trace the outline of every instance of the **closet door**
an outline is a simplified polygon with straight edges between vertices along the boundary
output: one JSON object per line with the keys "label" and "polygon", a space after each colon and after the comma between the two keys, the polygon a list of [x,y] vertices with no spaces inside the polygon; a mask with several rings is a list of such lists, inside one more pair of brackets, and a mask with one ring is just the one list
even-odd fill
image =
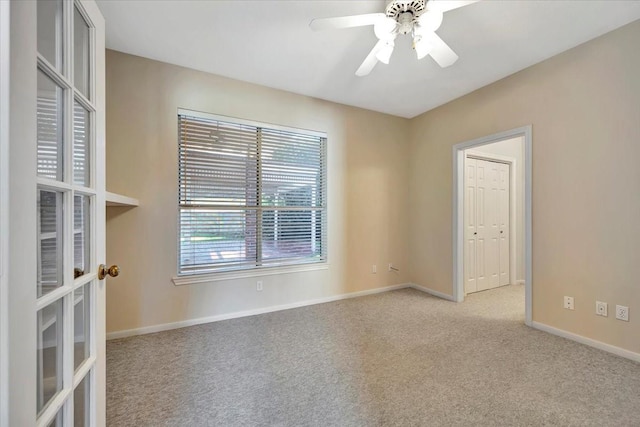
{"label": "closet door", "polygon": [[480,159],[465,158],[465,196],[464,217],[465,261],[464,265],[465,277],[465,293],[471,293],[509,284],[509,165]]}
{"label": "closet door", "polygon": [[464,255],[465,293],[472,293],[477,291],[476,266],[477,229],[476,218],[477,193],[476,178],[476,160],[471,158],[465,158],[465,173],[464,177],[465,183],[464,218],[464,240],[465,244]]}
{"label": "closet door", "polygon": [[499,286],[507,285],[510,281],[510,168],[509,164],[499,164],[499,170],[498,213],[499,227]]}
{"label": "closet door", "polygon": [[499,236],[497,207],[498,203],[498,188],[499,176],[497,163],[484,160],[476,160],[478,201],[476,209],[476,220],[478,225],[476,267],[478,273],[477,277],[478,291],[499,287]]}
{"label": "closet door", "polygon": [[489,289],[495,288],[500,286],[500,192],[500,168],[503,163],[491,162],[486,160],[482,160],[487,171],[487,184],[489,188],[485,202],[484,209],[486,215],[488,228],[487,229],[486,267],[489,278]]}

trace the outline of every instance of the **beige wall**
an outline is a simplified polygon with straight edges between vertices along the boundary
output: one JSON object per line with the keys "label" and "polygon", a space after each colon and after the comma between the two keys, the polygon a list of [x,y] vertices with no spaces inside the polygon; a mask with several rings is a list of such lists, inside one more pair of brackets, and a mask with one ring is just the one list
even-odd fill
{"label": "beige wall", "polygon": [[[344,106],[250,84],[108,50],[107,55],[107,190],[139,198],[141,206],[131,209],[107,208],[107,257],[109,263],[118,263],[122,270],[121,276],[107,283],[107,332],[113,332],[292,303],[408,282],[408,187],[408,120]],[[174,287],[171,278],[176,275],[177,243],[177,108],[184,108],[263,122],[328,132],[329,270]],[[401,273],[388,273],[385,267],[390,261],[399,266]],[[264,280],[264,292],[255,292],[255,280]],[[371,265],[378,264],[378,274],[371,274]]]}
{"label": "beige wall", "polygon": [[514,160],[515,170],[515,199],[513,202],[515,205],[515,218],[511,218],[515,223],[515,266],[511,266],[515,269],[516,277],[515,275],[516,283],[524,284],[525,276],[525,206],[524,194],[525,190],[524,183],[525,178],[524,157],[524,136],[510,139],[472,148],[464,152],[470,152],[490,154],[509,157]]}
{"label": "beige wall", "polygon": [[[532,225],[533,229],[533,320],[636,352],[640,352],[640,286],[637,278],[640,265],[640,199],[637,188],[640,178],[640,69],[640,20],[559,55],[413,119],[411,123],[410,177],[411,223],[410,245],[412,282],[452,295],[452,145],[529,124],[533,127]],[[619,321],[613,315],[615,304],[629,305],[630,323]],[[595,316],[595,299],[609,302],[609,318]],[[575,296],[575,311],[562,309],[563,295]]]}

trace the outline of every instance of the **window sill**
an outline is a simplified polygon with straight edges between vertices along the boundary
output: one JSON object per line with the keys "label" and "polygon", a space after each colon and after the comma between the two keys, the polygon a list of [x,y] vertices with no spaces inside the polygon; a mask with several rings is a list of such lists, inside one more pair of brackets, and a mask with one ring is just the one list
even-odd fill
{"label": "window sill", "polygon": [[267,267],[248,270],[232,271],[213,273],[178,276],[172,278],[172,282],[176,286],[223,281],[274,275],[325,270],[329,269],[329,263],[313,263],[315,264],[298,265],[275,267]]}

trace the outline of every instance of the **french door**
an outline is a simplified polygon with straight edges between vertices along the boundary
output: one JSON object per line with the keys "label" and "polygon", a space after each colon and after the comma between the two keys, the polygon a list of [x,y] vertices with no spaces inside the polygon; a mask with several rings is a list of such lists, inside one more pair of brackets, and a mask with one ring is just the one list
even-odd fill
{"label": "french door", "polygon": [[93,0],[38,0],[10,2],[11,52],[9,58],[10,67],[9,140],[9,187],[8,230],[3,229],[3,235],[8,235],[8,293],[1,309],[8,311],[8,330],[5,339],[8,357],[8,395],[2,397],[8,409],[7,424],[14,426],[104,426],[105,401],[104,312],[105,299],[104,282],[99,279],[98,264],[105,259],[104,70],[104,20]]}

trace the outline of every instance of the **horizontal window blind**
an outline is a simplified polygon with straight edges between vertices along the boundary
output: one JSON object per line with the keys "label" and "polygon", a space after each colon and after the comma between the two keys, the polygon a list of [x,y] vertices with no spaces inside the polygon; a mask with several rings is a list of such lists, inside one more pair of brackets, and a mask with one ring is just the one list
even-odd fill
{"label": "horizontal window blind", "polygon": [[179,274],[197,274],[225,270],[319,262],[326,261],[326,137],[295,130],[269,128],[265,126],[221,120],[215,117],[205,117],[181,113],[178,117],[179,127]]}
{"label": "horizontal window blind", "polygon": [[63,92],[62,88],[56,85],[53,80],[40,70],[38,70],[37,124],[37,172],[39,176],[55,180],[63,180],[62,160],[63,152],[62,146],[63,120],[62,114],[63,104]]}

